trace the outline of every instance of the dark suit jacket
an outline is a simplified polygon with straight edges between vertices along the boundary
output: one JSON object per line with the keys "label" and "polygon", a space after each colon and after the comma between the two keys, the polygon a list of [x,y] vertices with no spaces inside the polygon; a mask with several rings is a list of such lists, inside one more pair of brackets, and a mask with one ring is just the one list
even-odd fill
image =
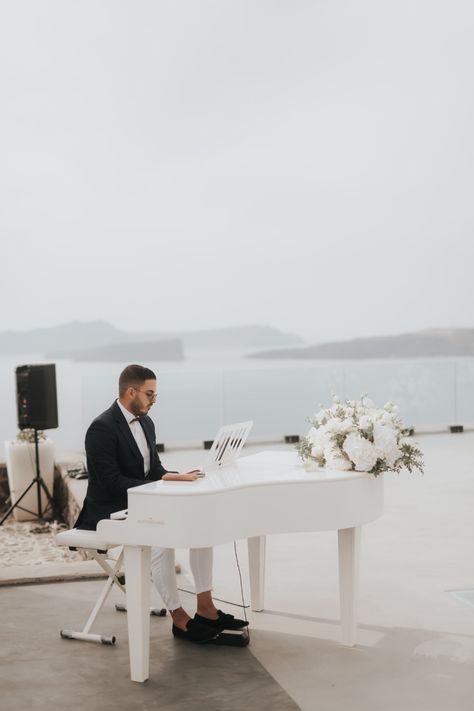
{"label": "dark suit jacket", "polygon": [[85,444],[89,477],[86,497],[75,527],[82,529],[95,530],[98,520],[109,518],[111,513],[127,508],[127,489],[152,481],[159,480],[167,471],[162,465],[156,450],[155,425],[149,416],[140,417],[140,423],[143,428],[150,450],[150,471],[145,479],[144,461],[129,426],[116,401],[111,407],[96,418],[92,423],[86,433]]}

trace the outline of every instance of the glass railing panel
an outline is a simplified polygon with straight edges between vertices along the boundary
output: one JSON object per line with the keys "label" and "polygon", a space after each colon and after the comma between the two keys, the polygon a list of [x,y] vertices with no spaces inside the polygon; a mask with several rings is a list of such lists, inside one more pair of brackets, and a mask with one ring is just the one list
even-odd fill
{"label": "glass railing panel", "polygon": [[[158,399],[150,413],[156,428],[157,441],[162,442],[212,439],[222,421],[222,377],[220,372],[210,371],[199,372],[183,371],[167,371],[158,381]],[[82,378],[83,388],[83,426],[86,430],[92,420],[116,399],[116,376],[98,376],[90,375]]]}
{"label": "glass railing panel", "polygon": [[159,379],[158,388],[158,400],[151,412],[156,428],[158,442],[197,440],[201,441],[212,440],[222,423],[223,415],[223,401],[222,378],[221,372],[212,370],[197,372],[188,371],[176,372],[167,372]]}
{"label": "glass railing panel", "polygon": [[407,425],[424,426],[434,426],[445,425],[453,420],[455,412],[455,365],[453,361],[429,360],[402,361],[398,360],[357,363],[352,362],[344,366],[344,392],[347,399],[359,398],[362,392],[367,392],[377,406],[382,406],[388,401],[392,401],[399,406],[400,415]]}
{"label": "glass railing panel", "polygon": [[[474,359],[455,360],[429,359],[352,362],[343,361],[296,364],[245,364],[241,367],[222,369],[217,362],[199,370],[159,368],[158,390],[159,400],[150,413],[157,426],[157,440],[162,442],[212,439],[220,425],[250,419],[255,422],[251,437],[280,437],[286,434],[301,434],[307,430],[306,417],[314,413],[321,403],[329,406],[333,392],[341,397],[357,398],[366,391],[379,407],[390,399],[399,405],[400,413],[407,424],[422,427],[447,427],[452,424],[474,425]],[[84,434],[93,419],[111,404],[117,396],[117,374],[121,369],[120,364],[93,364],[57,362],[57,379],[59,428],[47,433],[56,443],[58,450],[81,449],[84,444]],[[1,440],[14,438],[17,431],[17,421],[14,368],[23,358],[2,358],[0,429]]]}
{"label": "glass railing panel", "polygon": [[448,424],[461,424],[465,426],[474,426],[474,359],[463,359],[456,362],[455,393],[456,404],[455,419]]}
{"label": "glass railing panel", "polygon": [[304,419],[316,411],[320,402],[327,402],[333,392],[339,391],[342,386],[342,372],[331,365],[319,365],[315,367],[275,367],[224,372],[224,418],[226,423],[230,423],[248,420],[255,421],[250,437],[270,437],[306,433],[308,426]]}
{"label": "glass railing panel", "polygon": [[82,410],[82,441],[84,442],[85,434],[89,426],[95,418],[107,409],[117,398],[117,377],[114,375],[94,373],[93,371],[81,376]]}

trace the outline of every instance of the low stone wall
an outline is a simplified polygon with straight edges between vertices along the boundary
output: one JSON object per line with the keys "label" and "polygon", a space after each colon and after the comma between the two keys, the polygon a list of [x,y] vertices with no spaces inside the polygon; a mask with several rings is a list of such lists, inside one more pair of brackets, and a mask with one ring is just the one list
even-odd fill
{"label": "low stone wall", "polygon": [[62,520],[70,528],[72,528],[80,512],[87,487],[87,480],[73,480],[68,477],[67,469],[67,465],[63,464],[56,465],[55,482],[55,494],[54,498],[57,509],[61,516]]}

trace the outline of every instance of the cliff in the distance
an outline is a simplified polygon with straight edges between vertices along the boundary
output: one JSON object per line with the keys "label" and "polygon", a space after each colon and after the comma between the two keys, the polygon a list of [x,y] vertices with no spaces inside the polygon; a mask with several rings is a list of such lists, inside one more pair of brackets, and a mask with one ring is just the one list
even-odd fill
{"label": "cliff in the distance", "polygon": [[261,351],[249,354],[249,358],[282,359],[356,359],[399,358],[455,356],[474,356],[474,329],[434,329],[399,335],[361,338],[298,348],[284,348]]}

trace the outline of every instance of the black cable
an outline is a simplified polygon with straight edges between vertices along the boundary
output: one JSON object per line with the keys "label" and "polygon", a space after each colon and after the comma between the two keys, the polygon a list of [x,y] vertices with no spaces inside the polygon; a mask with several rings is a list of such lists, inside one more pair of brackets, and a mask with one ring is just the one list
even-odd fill
{"label": "black cable", "polygon": [[[230,601],[220,598],[217,597],[213,595],[212,598],[213,600],[227,604],[236,607],[243,609],[250,607],[250,605],[244,605]],[[177,587],[178,591],[191,595],[196,596],[196,595],[195,591],[189,590],[183,588]]]}
{"label": "black cable", "polygon": [[[238,557],[236,541],[233,542],[234,548],[234,552],[238,571],[239,575],[240,585],[241,591],[242,607],[244,614],[244,618],[246,622],[248,622],[244,597],[242,578],[241,570],[240,567]],[[250,633],[249,624],[245,629],[249,641],[250,643]]]}
{"label": "black cable", "polygon": [[[237,566],[239,571],[241,588],[242,600],[242,604],[237,603],[220,598],[213,595],[212,598],[217,601],[222,602],[229,605],[240,608],[245,610],[247,608],[251,605],[245,604],[243,594],[242,586],[242,582],[239,565],[237,559]],[[178,591],[191,595],[195,596],[197,595],[194,590],[190,590],[183,588],[177,587]],[[234,541],[234,549],[235,553],[236,544]]]}

